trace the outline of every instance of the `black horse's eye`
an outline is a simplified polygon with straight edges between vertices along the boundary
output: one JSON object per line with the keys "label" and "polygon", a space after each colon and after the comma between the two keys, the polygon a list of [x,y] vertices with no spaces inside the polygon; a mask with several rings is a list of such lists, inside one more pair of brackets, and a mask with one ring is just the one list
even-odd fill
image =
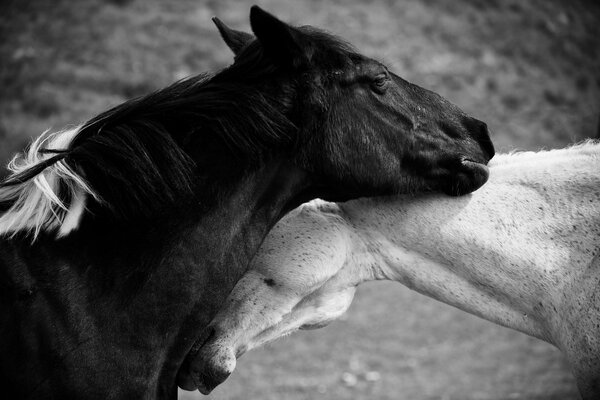
{"label": "black horse's eye", "polygon": [[376,75],[372,82],[373,88],[378,92],[382,93],[385,89],[389,80],[387,74],[383,73]]}

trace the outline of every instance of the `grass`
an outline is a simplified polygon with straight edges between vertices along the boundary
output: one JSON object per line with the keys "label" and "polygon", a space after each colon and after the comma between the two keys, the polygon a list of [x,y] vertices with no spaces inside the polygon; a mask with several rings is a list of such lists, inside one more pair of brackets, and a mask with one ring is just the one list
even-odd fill
{"label": "grass", "polygon": [[[381,59],[405,79],[440,93],[490,126],[496,146],[500,151],[559,147],[597,134],[600,101],[600,5],[591,1],[531,0],[485,0],[323,1],[261,0],[256,2],[287,21],[324,27],[354,43],[362,52]],[[346,319],[319,331],[303,332],[242,357],[233,376],[209,398],[216,399],[335,399],[362,398],[385,399],[568,399],[577,397],[572,377],[560,353],[547,344],[481,320],[411,292],[396,284],[376,284],[362,286]],[[0,160],[5,160],[40,132],[82,122],[112,105],[160,87],[188,75],[226,66],[232,58],[209,19],[214,14],[236,29],[248,29],[249,1],[80,0],[76,6],[68,0],[4,0],[0,5]],[[195,398],[200,395],[181,392],[182,398]]]}

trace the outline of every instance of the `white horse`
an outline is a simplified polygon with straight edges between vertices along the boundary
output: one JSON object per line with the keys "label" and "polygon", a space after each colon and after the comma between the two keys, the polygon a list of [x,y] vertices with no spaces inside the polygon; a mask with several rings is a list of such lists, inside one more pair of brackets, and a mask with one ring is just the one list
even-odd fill
{"label": "white horse", "polygon": [[600,399],[600,142],[589,141],[567,149],[500,155],[491,160],[489,182],[471,195],[455,198],[438,195],[361,200],[340,204],[317,201],[302,206],[287,216],[272,230],[248,272],[239,282],[207,330],[205,343],[199,350],[206,372],[231,373],[238,357],[246,351],[298,329],[323,326],[343,314],[351,303],[357,284],[372,280],[395,280],[421,293],[501,325],[515,329],[553,344],[563,351],[571,365],[581,393],[585,399]]}

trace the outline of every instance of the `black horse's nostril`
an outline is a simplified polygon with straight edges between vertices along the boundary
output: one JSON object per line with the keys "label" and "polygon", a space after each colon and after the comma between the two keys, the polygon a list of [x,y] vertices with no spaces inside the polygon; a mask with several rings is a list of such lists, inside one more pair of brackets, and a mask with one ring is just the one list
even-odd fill
{"label": "black horse's nostril", "polygon": [[490,137],[490,133],[488,129],[487,124],[477,119],[473,118],[468,118],[464,121],[468,130],[472,133],[473,137],[480,145],[485,154],[488,158],[488,162],[495,154],[495,150],[492,142]]}
{"label": "black horse's nostril", "polygon": [[486,124],[482,122],[482,130],[479,138],[479,142],[481,146],[486,153],[488,157],[488,161],[495,156],[495,149],[490,137],[489,131]]}

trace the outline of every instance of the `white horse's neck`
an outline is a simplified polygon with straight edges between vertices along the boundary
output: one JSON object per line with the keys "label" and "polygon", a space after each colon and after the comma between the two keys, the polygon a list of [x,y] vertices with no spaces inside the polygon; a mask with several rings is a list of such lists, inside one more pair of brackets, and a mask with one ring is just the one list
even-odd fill
{"label": "white horse's neck", "polygon": [[436,195],[379,200],[362,200],[339,205],[351,227],[356,239],[354,258],[370,265],[375,278],[396,280],[417,291],[484,318],[554,343],[559,339],[560,327],[555,326],[558,311],[562,306],[561,288],[584,274],[597,253],[600,240],[600,145],[590,142],[567,149],[497,156],[491,163],[490,181],[474,194],[458,198],[451,198]]}

